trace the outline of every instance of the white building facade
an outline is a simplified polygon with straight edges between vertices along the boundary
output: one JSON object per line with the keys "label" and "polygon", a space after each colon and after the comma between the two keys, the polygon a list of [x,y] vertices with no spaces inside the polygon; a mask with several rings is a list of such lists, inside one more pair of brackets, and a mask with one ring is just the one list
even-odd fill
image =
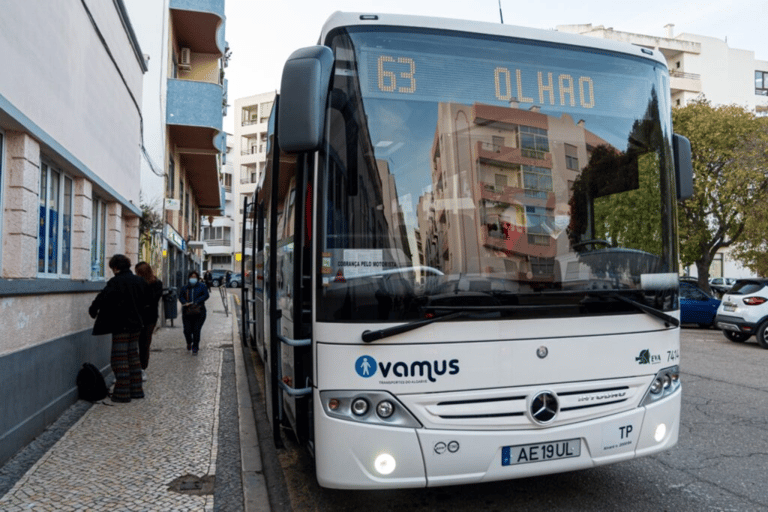
{"label": "white building facade", "polygon": [[[270,116],[276,95],[275,91],[246,97],[235,100],[234,159],[235,172],[240,175],[236,181],[235,206],[235,224],[237,231],[236,236],[238,251],[242,249],[243,233],[245,232],[247,241],[251,239],[252,223],[244,219],[243,210],[245,198],[250,199],[256,188],[265,170],[267,157],[267,133]],[[252,247],[247,243],[239,258],[247,262],[252,257]],[[246,222],[245,229],[242,222]]]}
{"label": "white building facade", "polygon": [[[674,25],[666,25],[666,37],[659,37],[616,31],[610,28],[586,24],[557,26],[558,31],[582,34],[588,36],[627,42],[660,51],[665,57],[670,73],[671,98],[673,106],[684,106],[690,101],[703,97],[715,105],[736,104],[754,112],[760,116],[768,116],[768,61],[755,59],[755,51],[730,48],[726,41],[711,37],[685,33],[674,36]],[[725,277],[738,278],[755,277],[753,273],[730,256],[730,249],[726,248],[718,252],[710,268],[710,277]],[[695,265],[688,269],[692,276],[697,276]]]}
{"label": "white building facade", "polygon": [[224,216],[207,216],[202,221],[202,231],[201,238],[204,244],[203,253],[203,270],[229,270],[234,272],[238,270],[235,260],[236,254],[239,250],[236,245],[237,233],[235,223],[235,202],[236,192],[233,185],[236,180],[234,158],[234,137],[227,134],[227,150],[221,174],[221,183],[225,197]]}
{"label": "white building facade", "polygon": [[111,276],[107,263],[113,254],[124,253],[135,263],[139,246],[142,77],[147,67],[122,0],[111,2],[65,0],[54,2],[5,2],[0,19],[0,148],[0,323],[0,387],[4,393],[0,405],[0,464],[6,461],[77,399],[75,376],[86,360],[104,369],[109,365],[110,339],[91,335],[93,321],[88,314],[89,304]]}

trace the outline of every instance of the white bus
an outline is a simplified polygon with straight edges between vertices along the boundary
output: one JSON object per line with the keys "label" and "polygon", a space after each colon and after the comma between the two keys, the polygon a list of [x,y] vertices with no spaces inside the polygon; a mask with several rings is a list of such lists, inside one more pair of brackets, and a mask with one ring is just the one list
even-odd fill
{"label": "white bus", "polygon": [[243,271],[251,276],[244,291],[244,338],[265,361],[266,403],[276,442],[287,427],[314,456],[317,478],[323,487],[355,489],[422,487],[501,480],[589,468],[661,452],[677,444],[681,405],[676,201],[691,194],[690,144],[672,132],[668,69],[659,51],[611,41],[496,24],[382,14],[336,13],[325,23],[318,46],[297,50],[287,62],[269,123],[267,168],[252,199],[244,205],[253,222],[253,255]]}

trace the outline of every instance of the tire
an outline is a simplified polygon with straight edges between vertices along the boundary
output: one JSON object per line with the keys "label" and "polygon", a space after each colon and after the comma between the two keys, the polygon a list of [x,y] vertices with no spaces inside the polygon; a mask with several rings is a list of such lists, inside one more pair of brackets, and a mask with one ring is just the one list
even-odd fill
{"label": "tire", "polygon": [[768,349],[768,321],[767,321],[760,325],[757,331],[756,336],[757,341],[761,348]]}
{"label": "tire", "polygon": [[748,334],[726,330],[722,330],[724,336],[731,341],[736,342],[744,342],[751,336]]}
{"label": "tire", "polygon": [[212,281],[214,287],[216,287],[220,286],[221,282],[219,279],[214,279],[213,282]]}
{"label": "tire", "polygon": [[240,286],[238,281],[231,281],[230,283],[230,287],[233,288],[239,288],[239,286]]}

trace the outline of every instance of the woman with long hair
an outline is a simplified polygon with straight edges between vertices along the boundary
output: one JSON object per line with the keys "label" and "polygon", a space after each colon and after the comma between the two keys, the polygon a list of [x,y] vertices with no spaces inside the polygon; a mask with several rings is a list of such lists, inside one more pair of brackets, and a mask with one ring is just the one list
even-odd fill
{"label": "woman with long hair", "polygon": [[136,274],[143,278],[147,283],[149,288],[148,301],[143,314],[144,326],[140,334],[139,341],[139,353],[142,372],[142,380],[147,381],[146,370],[148,366],[150,349],[153,334],[156,327],[159,315],[158,310],[158,304],[163,292],[163,286],[162,281],[155,276],[152,267],[146,262],[143,261],[136,264],[135,269]]}

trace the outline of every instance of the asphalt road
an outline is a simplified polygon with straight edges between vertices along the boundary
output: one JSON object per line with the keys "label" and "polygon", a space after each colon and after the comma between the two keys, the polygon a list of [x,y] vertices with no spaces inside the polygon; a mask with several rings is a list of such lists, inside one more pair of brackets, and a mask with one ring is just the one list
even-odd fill
{"label": "asphalt road", "polygon": [[663,454],[584,471],[486,484],[399,491],[340,491],[320,488],[316,482],[312,457],[286,439],[286,448],[270,452],[277,461],[267,478],[275,484],[271,486],[273,509],[304,511],[382,511],[386,510],[461,511],[561,511],[749,511],[768,510],[768,357],[768,350],[760,349],[753,340],[742,343],[729,342],[719,331],[687,328],[683,330],[681,358],[683,392],[681,433],[677,447]]}

